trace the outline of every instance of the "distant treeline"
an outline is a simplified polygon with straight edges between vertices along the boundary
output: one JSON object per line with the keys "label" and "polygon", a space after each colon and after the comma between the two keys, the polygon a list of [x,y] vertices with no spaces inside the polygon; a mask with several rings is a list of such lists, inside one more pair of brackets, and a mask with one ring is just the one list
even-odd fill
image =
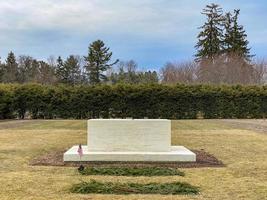
{"label": "distant treeline", "polygon": [[[108,65],[108,63],[111,58],[112,53],[104,53],[101,46],[101,52],[94,52],[94,50],[89,50],[87,57],[75,55],[71,55],[64,60],[60,56],[56,59],[53,55],[46,61],[38,60],[30,56],[22,55],[16,57],[13,51],[9,53],[5,62],[0,62],[0,83],[17,83],[21,84],[28,83],[36,83],[48,85],[64,84],[69,85],[77,85],[82,84],[86,85],[105,84],[109,84],[126,83],[130,84],[149,83],[159,83],[159,77],[157,72],[148,70],[146,71],[141,71],[137,69],[137,64],[134,60],[126,61],[117,61]],[[99,40],[92,43],[91,46],[99,43],[104,46],[104,43]],[[102,56],[96,58],[94,54],[100,55]],[[111,67],[116,64],[116,68]],[[108,55],[108,59],[104,57]],[[96,46],[95,48],[99,50]]]}
{"label": "distant treeline", "polygon": [[267,115],[267,86],[221,86],[199,85],[165,85],[161,84],[143,85],[128,85],[124,84],[111,86],[107,85],[85,86],[86,85],[74,86],[61,85],[57,86],[33,84],[28,85],[8,84],[0,84],[0,119],[22,118],[45,119],[53,119],[57,118],[72,119],[105,118],[124,118],[128,117],[139,118],[166,118],[170,119],[223,118],[265,118]]}
{"label": "distant treeline", "polygon": [[205,16],[206,20],[201,27],[197,38],[195,59],[187,62],[168,62],[163,66],[154,66],[153,68],[161,67],[159,71],[143,70],[138,70],[138,66],[136,62],[132,60],[128,61],[120,61],[112,58],[112,51],[100,40],[93,41],[89,46],[87,56],[70,55],[65,60],[60,57],[51,56],[47,61],[39,60],[26,55],[15,56],[13,52],[9,53],[5,62],[0,62],[0,83],[37,83],[49,85],[65,84],[68,85],[95,85],[104,84],[108,85],[117,84],[149,84],[154,83],[175,84],[179,83],[192,84],[212,84],[217,85],[224,84],[261,85],[267,83],[267,63],[263,60],[256,60],[254,55],[250,53],[249,43],[245,29],[239,22],[240,9],[225,13],[219,5],[211,4],[205,7],[201,13]]}

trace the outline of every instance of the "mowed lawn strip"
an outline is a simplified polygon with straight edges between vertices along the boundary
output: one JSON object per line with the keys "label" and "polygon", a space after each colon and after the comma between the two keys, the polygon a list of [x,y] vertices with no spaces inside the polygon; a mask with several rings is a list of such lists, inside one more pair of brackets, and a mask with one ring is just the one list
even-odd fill
{"label": "mowed lawn strip", "polygon": [[166,195],[170,194],[175,195],[181,194],[186,195],[194,195],[199,193],[199,189],[198,188],[187,183],[182,182],[164,183],[149,183],[145,184],[135,183],[127,183],[105,182],[100,182],[93,180],[89,181],[91,182],[82,182],[73,186],[70,191],[74,193],[89,194],[159,194]]}
{"label": "mowed lawn strip", "polygon": [[184,176],[184,172],[177,170],[179,169],[171,168],[149,167],[144,167],[140,168],[136,167],[129,168],[131,167],[121,167],[117,168],[113,167],[108,168],[96,167],[88,167],[81,171],[79,172],[83,175],[102,175],[121,176],[150,176],[148,177],[155,176]]}
{"label": "mowed lawn strip", "polygon": [[[169,200],[177,199],[184,200],[201,200],[206,199],[219,200],[223,199],[248,200],[253,200],[266,199],[267,189],[267,159],[265,159],[267,152],[267,134],[258,133],[257,130],[246,130],[246,127],[238,125],[233,128],[234,120],[230,125],[224,120],[176,120],[172,121],[172,145],[182,145],[190,149],[203,150],[213,155],[224,163],[226,166],[222,168],[197,168],[181,169],[186,174],[184,177],[178,176],[156,176],[148,177],[142,176],[138,177],[112,176],[101,176],[97,175],[85,176],[80,175],[75,168],[67,167],[39,166],[33,166],[29,165],[30,161],[35,158],[50,152],[64,150],[78,144],[86,144],[87,138],[86,120],[21,120],[17,121],[0,121],[0,200],[13,200],[17,199],[24,200],[32,199],[36,200],[61,199],[67,200],[78,199],[87,199],[102,200],[106,199],[145,200],[160,200],[164,199]],[[172,195],[161,196],[163,195],[149,194],[145,195],[137,194],[124,196],[108,194],[96,194],[84,195],[68,192],[73,184],[79,183],[79,180],[86,182],[90,182],[90,179],[94,179],[100,182],[111,182],[147,184],[152,182],[161,184],[177,182],[186,182],[201,189],[199,195],[180,195],[174,198]],[[244,120],[244,122],[253,122],[256,120]],[[265,125],[266,120],[259,121]]]}

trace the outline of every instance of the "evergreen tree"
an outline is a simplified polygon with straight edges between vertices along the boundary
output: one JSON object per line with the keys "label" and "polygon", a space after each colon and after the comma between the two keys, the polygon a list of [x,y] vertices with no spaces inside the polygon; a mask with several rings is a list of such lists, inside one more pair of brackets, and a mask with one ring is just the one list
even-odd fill
{"label": "evergreen tree", "polygon": [[6,64],[4,68],[4,78],[3,76],[4,82],[9,83],[14,83],[18,81],[18,64],[16,60],[15,56],[13,52],[10,52],[8,55],[7,59],[6,60]]}
{"label": "evergreen tree", "polygon": [[110,80],[112,84],[122,83],[126,83],[127,81],[127,72],[125,70],[125,62],[121,61],[118,64],[118,72],[116,72],[112,71],[110,75],[109,80]]}
{"label": "evergreen tree", "polygon": [[65,68],[66,75],[67,80],[66,80],[68,84],[72,84],[73,85],[79,82],[80,82],[81,76],[80,66],[79,61],[75,56],[71,55],[70,55],[64,63],[64,70]]}
{"label": "evergreen tree", "polygon": [[225,14],[224,29],[225,29],[224,44],[224,52],[227,53],[229,52],[231,48],[232,38],[232,16],[231,12],[229,12]]}
{"label": "evergreen tree", "polygon": [[1,61],[0,59],[0,83],[4,82],[3,81],[4,72],[5,66]]}
{"label": "evergreen tree", "polygon": [[197,49],[196,60],[200,61],[204,59],[212,60],[220,54],[223,49],[223,23],[224,19],[222,10],[223,9],[218,6],[220,5],[213,4],[205,6],[206,7],[201,14],[206,15],[207,19],[207,21],[204,25],[200,27],[201,31],[198,36],[198,42],[196,46],[194,47]]}
{"label": "evergreen tree", "polygon": [[150,84],[151,83],[158,83],[159,79],[156,71],[151,72],[150,70],[148,71],[139,73],[139,82],[142,83]]}
{"label": "evergreen tree", "polygon": [[225,19],[225,41],[224,39],[225,45],[225,53],[229,54],[233,54],[236,56],[240,56],[238,57],[243,58],[247,61],[251,61],[249,60],[253,57],[250,54],[250,48],[247,47],[249,43],[247,39],[247,35],[243,27],[243,26],[238,24],[238,17],[240,13],[240,10],[234,10],[234,14],[233,17],[231,13],[227,13]]}
{"label": "evergreen tree", "polygon": [[224,60],[225,70],[226,72],[224,78],[226,81],[225,82],[232,84],[248,84],[252,83],[254,78],[255,70],[251,64],[251,58],[253,57],[250,53],[250,48],[248,48],[248,42],[246,33],[242,25],[238,25],[238,18],[241,10],[234,10],[234,14],[227,13],[225,19],[226,19],[225,24],[225,41]]}
{"label": "evergreen tree", "polygon": [[138,66],[136,62],[133,60],[129,60],[131,61],[122,62],[124,61],[119,62],[118,67],[118,71],[116,72],[112,72],[110,75],[109,79],[113,85],[114,84],[120,83],[123,84],[131,84],[150,83],[158,83],[159,80],[158,75],[156,71],[137,71]]}
{"label": "evergreen tree", "polygon": [[64,66],[64,63],[61,57],[59,56],[57,60],[56,70],[56,74],[57,80],[61,83],[65,83],[67,82],[68,76],[66,70]]}
{"label": "evergreen tree", "polygon": [[56,70],[56,74],[57,78],[60,83],[71,84],[73,85],[79,82],[81,78],[80,64],[78,58],[77,59],[74,55],[70,55],[64,63],[60,56],[59,58],[58,56]]}
{"label": "evergreen tree", "polygon": [[85,57],[86,65],[86,69],[89,76],[89,82],[92,84],[98,84],[102,82],[100,81],[106,81],[107,79],[106,75],[104,73],[112,66],[118,62],[118,60],[117,60],[113,63],[109,63],[111,59],[112,55],[112,53],[109,48],[105,46],[104,42],[100,40],[96,40],[98,41],[95,41],[91,44],[90,45],[88,49],[88,56]]}

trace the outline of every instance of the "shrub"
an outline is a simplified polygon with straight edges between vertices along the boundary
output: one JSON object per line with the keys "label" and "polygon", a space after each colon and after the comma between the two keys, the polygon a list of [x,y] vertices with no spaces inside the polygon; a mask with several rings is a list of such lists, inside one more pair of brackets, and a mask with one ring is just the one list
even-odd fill
{"label": "shrub", "polygon": [[26,113],[32,118],[70,118],[77,119],[100,118],[123,118],[127,117],[140,118],[156,118],[179,119],[196,119],[200,114],[204,118],[263,118],[267,116],[267,86],[222,86],[200,85],[173,85],[175,86],[157,84],[153,85],[118,85],[110,86],[106,85],[90,86],[81,85],[75,86],[57,85],[59,86],[48,86],[35,84],[17,85],[10,85],[0,84],[0,119],[19,117],[17,118],[24,118]]}
{"label": "shrub", "polygon": [[14,106],[12,105],[14,102],[14,97],[12,85],[5,85],[1,84],[0,87],[0,119],[7,119],[14,118],[13,111]]}
{"label": "shrub", "polygon": [[194,195],[199,193],[199,189],[198,188],[187,183],[182,182],[164,183],[150,183],[146,184],[132,183],[120,183],[108,182],[104,183],[95,181],[96,180],[92,180],[89,182],[83,182],[75,185],[69,190],[74,193],[89,194],[124,194],[159,194],[166,195],[170,194],[175,195],[181,194],[186,195]]}
{"label": "shrub", "polygon": [[92,167],[88,167],[81,171],[79,172],[83,175],[103,175],[122,176],[176,176],[174,175],[180,176],[184,176],[184,173],[176,169],[172,168],[161,168],[155,167],[135,168],[127,168],[123,167],[119,168],[100,168]]}

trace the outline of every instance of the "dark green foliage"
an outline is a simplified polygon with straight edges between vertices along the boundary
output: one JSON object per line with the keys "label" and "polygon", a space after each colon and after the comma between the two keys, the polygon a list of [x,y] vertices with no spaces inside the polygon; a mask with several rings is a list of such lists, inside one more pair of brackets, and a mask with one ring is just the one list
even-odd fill
{"label": "dark green foliage", "polygon": [[18,64],[16,60],[15,55],[13,52],[10,52],[8,55],[6,60],[6,64],[4,66],[4,73],[3,82],[8,83],[13,83],[18,82],[18,77],[19,73],[18,68]]}
{"label": "dark green foliage", "polygon": [[78,58],[73,55],[70,55],[67,59],[64,64],[65,69],[67,70],[69,74],[68,79],[68,83],[73,85],[78,83],[80,79],[80,74],[81,74],[80,70],[80,66]]}
{"label": "dark green foliage", "polygon": [[136,168],[124,168],[126,167],[118,168],[101,168],[91,167],[88,167],[83,170],[84,171],[79,172],[83,175],[102,175],[121,176],[176,176],[184,176],[184,173],[176,169],[172,168],[160,168],[156,167]]}
{"label": "dark green foliage", "polygon": [[225,48],[224,52],[228,54],[233,54],[242,58],[247,61],[251,61],[249,60],[254,56],[250,55],[250,49],[248,46],[249,43],[247,39],[247,35],[243,27],[243,26],[238,24],[238,19],[240,12],[240,10],[234,10],[234,14],[233,17],[231,13],[227,13],[225,17],[225,38],[224,40],[225,44]]}
{"label": "dark green foliage", "polygon": [[198,36],[198,42],[196,46],[194,47],[196,47],[198,51],[196,55],[197,60],[199,61],[203,59],[213,59],[219,55],[222,52],[224,43],[223,40],[223,24],[224,20],[222,8],[218,7],[220,6],[216,4],[210,4],[212,5],[207,5],[205,9],[204,8],[202,14],[206,16],[207,20],[204,25],[200,27],[201,31]]}
{"label": "dark green foliage", "polygon": [[63,61],[60,55],[57,59],[57,63],[55,71],[57,79],[58,79],[58,81],[62,83],[67,82],[68,76],[68,75],[65,69]]}
{"label": "dark green foliage", "polygon": [[155,84],[159,82],[159,80],[158,75],[156,71],[152,71],[148,70],[150,71],[130,73],[128,72],[120,71],[117,73],[112,73],[110,77],[110,80],[112,84]]}
{"label": "dark green foliage", "polygon": [[12,85],[8,85],[2,86],[0,84],[0,119],[7,119],[14,118],[13,113],[13,105],[12,105],[14,101],[14,97]]}
{"label": "dark green foliage", "polygon": [[60,83],[64,83],[73,85],[79,83],[79,82],[81,79],[81,73],[80,68],[79,59],[73,55],[70,55],[64,63],[60,56],[59,58],[58,56],[56,70],[56,74],[57,78]]}
{"label": "dark green foliage", "polygon": [[83,182],[79,184],[74,185],[71,189],[71,192],[75,193],[88,194],[143,194],[155,194],[170,195],[168,194],[177,195],[195,195],[199,193],[199,189],[198,188],[187,183],[182,182],[164,183],[150,183],[146,184],[132,183],[120,183],[108,182],[104,183],[93,180],[89,181],[91,182]]}
{"label": "dark green foliage", "polygon": [[117,60],[113,63],[109,63],[111,59],[112,55],[112,53],[109,48],[105,46],[104,42],[100,40],[96,40],[98,41],[95,41],[91,44],[90,45],[88,49],[88,56],[85,57],[86,65],[87,66],[85,66],[89,76],[89,82],[93,85],[101,83],[101,81],[106,81],[107,79],[106,75],[103,73],[106,71],[112,66],[118,62],[118,60]]}
{"label": "dark green foliage", "polygon": [[138,66],[136,62],[133,60],[131,60],[126,62],[122,61],[118,63],[118,71],[116,72],[113,71],[110,76],[109,79],[110,80],[112,84],[139,84],[143,83],[148,84],[154,84],[159,82],[159,78],[157,72],[155,71],[137,71]]}
{"label": "dark green foliage", "polygon": [[100,118],[123,118],[127,117],[140,118],[146,117],[151,118],[184,119],[196,119],[200,113],[206,118],[262,118],[267,116],[267,86],[222,86],[200,85],[156,85],[117,85],[111,86],[105,85],[89,86],[81,85],[72,87],[64,85],[54,86],[48,86],[35,84],[17,85],[8,85],[2,84],[0,87],[0,118],[5,118],[8,116],[23,118],[26,114],[33,118],[72,118],[77,119]]}
{"label": "dark green foliage", "polygon": [[0,82],[2,83],[4,79],[3,80],[4,76],[5,70],[4,72],[5,68],[5,65],[3,63],[2,64],[0,60]]}
{"label": "dark green foliage", "polygon": [[159,79],[156,71],[152,71],[148,70],[150,71],[142,72],[138,74],[139,76],[140,83],[147,84],[155,84],[159,82]]}
{"label": "dark green foliage", "polygon": [[226,62],[226,64],[230,64],[233,69],[236,64],[233,60],[240,59],[237,61],[243,60],[244,64],[248,64],[253,56],[250,53],[250,49],[248,46],[249,43],[247,39],[247,35],[245,31],[243,26],[238,23],[238,18],[241,10],[235,10],[233,15],[230,11],[224,15],[222,9],[219,5],[215,4],[211,4],[206,6],[202,13],[206,16],[206,21],[203,26],[200,27],[201,30],[198,36],[198,41],[196,46],[195,46],[197,50],[196,59],[199,62],[203,65],[212,64],[216,65],[214,60],[223,59],[220,61]]}

